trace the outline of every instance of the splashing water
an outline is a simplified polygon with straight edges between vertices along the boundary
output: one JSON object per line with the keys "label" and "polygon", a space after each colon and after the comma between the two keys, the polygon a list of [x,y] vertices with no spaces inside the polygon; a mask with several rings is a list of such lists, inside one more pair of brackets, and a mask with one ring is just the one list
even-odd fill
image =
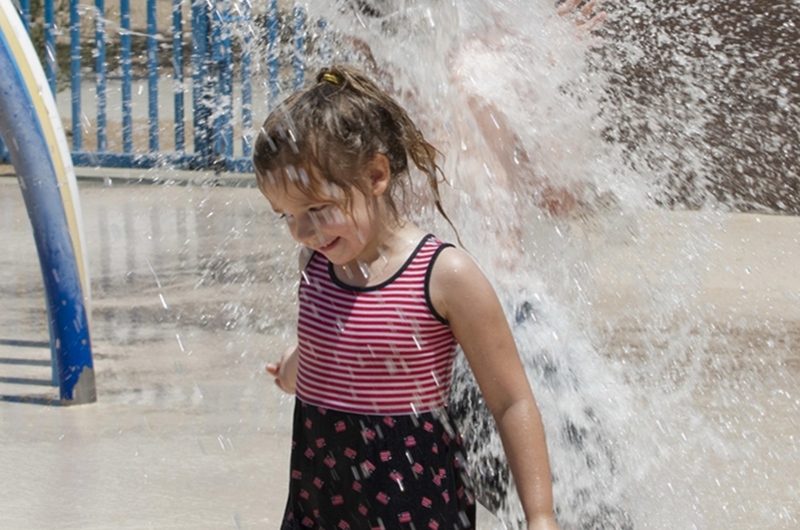
{"label": "splashing water", "polygon": [[[311,3],[309,9],[329,22],[332,59],[359,64],[397,95],[432,142],[443,151],[449,183],[443,200],[468,251],[472,252],[498,287],[544,418],[553,470],[558,519],[563,528],[730,528],[756,521],[763,527],[790,528],[797,524],[799,480],[778,473],[780,467],[799,464],[791,433],[797,430],[797,371],[791,368],[791,336],[797,333],[797,292],[784,291],[785,301],[773,303],[769,293],[734,299],[731,310],[711,298],[715,274],[734,274],[735,263],[716,263],[714,252],[736,242],[724,239],[737,220],[728,214],[736,208],[797,212],[796,128],[798,81],[786,70],[797,51],[797,31],[790,19],[791,1],[760,12],[753,6],[736,15],[734,6],[636,3],[615,9],[597,36],[578,32],[571,17],[558,17],[550,3],[504,1],[420,2],[388,1]],[[470,457],[480,499],[513,527],[522,519],[496,432],[465,365],[460,365],[452,402],[466,437],[473,440]],[[450,233],[428,204],[409,204],[422,226],[436,226],[441,235]],[[773,43],[744,40],[741,24],[773,30]],[[789,419],[778,427],[762,424],[769,414]],[[727,88],[750,80],[740,94]],[[771,45],[774,60],[758,60]],[[761,80],[747,69],[759,65]]]}
{"label": "splashing water", "polygon": [[[572,17],[557,17],[550,2],[367,0],[356,2],[314,0],[306,6],[311,24],[324,17],[328,30],[307,40],[314,47],[328,38],[328,51],[309,56],[308,71],[332,59],[358,63],[395,94],[445,157],[444,205],[466,245],[498,288],[543,416],[548,437],[559,523],[565,529],[789,529],[798,528],[798,388],[800,320],[800,219],[770,214],[800,213],[796,148],[798,144],[797,1],[749,2],[634,2],[607,6],[611,15],[595,37],[577,32]],[[106,341],[98,367],[101,402],[85,411],[9,409],[4,445],[10,452],[5,508],[18,526],[79,528],[108,526],[121,518],[143,526],[174,520],[176,484],[185,484],[194,527],[264,527],[264,513],[279,519],[284,495],[275,484],[287,478],[284,460],[263,458],[264,445],[275,454],[288,447],[289,397],[278,407],[264,382],[263,365],[292,340],[296,300],[296,246],[253,189],[170,185],[177,176],[164,167],[154,171],[160,188],[83,186],[84,209],[96,263],[94,338]],[[470,459],[481,500],[513,528],[521,517],[496,433],[465,366],[460,365],[452,402],[470,446]],[[7,329],[46,329],[35,257],[30,255],[31,281],[21,281],[17,266],[24,247],[33,250],[29,227],[10,229],[26,219],[15,182],[8,182],[1,212],[10,237],[6,265]],[[407,208],[421,225],[452,241],[456,236],[429,203],[411,194]],[[57,487],[61,510],[41,510],[42,486]],[[52,442],[71,443],[81,469],[62,459]],[[87,416],[108,420],[87,434]],[[128,437],[101,437],[111,424]],[[424,179],[415,175],[414,190],[424,195]],[[213,451],[225,453],[231,467],[221,465]]]}

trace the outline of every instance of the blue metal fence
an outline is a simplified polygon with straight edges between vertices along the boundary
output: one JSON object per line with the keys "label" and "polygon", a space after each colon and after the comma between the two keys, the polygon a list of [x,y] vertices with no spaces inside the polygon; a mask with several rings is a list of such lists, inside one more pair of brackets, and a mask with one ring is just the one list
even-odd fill
{"label": "blue metal fence", "polygon": [[[253,89],[253,43],[266,39],[265,66],[268,106],[279,97],[282,65],[291,65],[293,87],[302,85],[305,73],[306,15],[300,5],[285,15],[282,23],[277,0],[269,0],[260,18],[254,17],[251,0],[172,0],[172,15],[166,38],[160,32],[156,0],[147,0],[145,75],[147,86],[147,147],[136,149],[134,143],[133,96],[134,68],[133,63],[130,0],[119,0],[119,21],[106,19],[106,0],[94,0],[94,7],[69,0],[69,82],[71,89],[71,125],[73,162],[75,166],[144,168],[168,166],[184,169],[214,169],[220,171],[250,172]],[[44,66],[51,89],[56,93],[57,73],[55,0],[44,0]],[[167,71],[173,75],[173,150],[161,149],[162,118],[159,114],[159,74]],[[109,25],[117,25],[119,38],[113,47],[118,53],[121,109],[108,109],[108,73]],[[96,150],[84,149],[82,86],[93,83],[97,113],[95,118]],[[84,74],[82,26],[93,15],[94,28],[92,51],[94,56],[93,79]],[[121,124],[118,152],[109,150],[109,111],[122,114],[115,116]],[[288,17],[294,55],[288,58],[281,57],[281,25]],[[186,88],[183,83],[191,78],[192,146],[187,146]],[[166,42],[172,44],[171,67],[159,67],[160,45]],[[29,29],[31,24],[29,0],[19,0],[21,14]],[[234,122],[240,123],[241,147],[235,150]],[[185,65],[183,50],[190,46],[190,65]],[[240,100],[241,116],[234,116],[234,101]],[[190,21],[183,20],[183,6],[188,8]],[[6,151],[0,139],[0,162]]]}

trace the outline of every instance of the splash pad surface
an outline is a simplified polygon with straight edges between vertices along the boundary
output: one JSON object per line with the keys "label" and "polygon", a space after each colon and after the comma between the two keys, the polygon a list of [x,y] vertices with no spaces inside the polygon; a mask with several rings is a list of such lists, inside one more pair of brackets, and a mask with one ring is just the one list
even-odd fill
{"label": "splash pad surface", "polygon": [[[254,189],[174,185],[128,185],[114,178],[111,186],[86,182],[81,185],[95,297],[93,321],[99,399],[97,404],[66,409],[46,404],[56,391],[43,385],[49,376],[47,347],[17,346],[10,341],[44,342],[47,333],[35,249],[16,180],[0,178],[0,200],[6,245],[0,274],[6,303],[0,313],[5,333],[0,344],[0,443],[1,447],[0,526],[11,528],[272,528],[278,525],[285,501],[292,401],[279,395],[262,368],[284,348],[293,322],[294,245]],[[675,510],[678,518],[708,529],[792,528],[798,518],[797,419],[800,370],[800,280],[793,272],[800,261],[800,218],[741,214],[700,215],[695,213],[651,211],[637,216],[636,236],[611,241],[578,220],[562,226],[594,248],[594,294],[600,354],[628,366],[644,363],[653,328],[642,317],[652,300],[643,295],[643,281],[654,291],[672,292],[674,252],[698,226],[714,245],[700,260],[698,289],[685,319],[707,325],[706,346],[717,351],[712,365],[689,371],[674,370],[675,386],[690,394],[683,399],[708,422],[701,426],[681,422],[681,409],[666,410],[658,425],[637,425],[651,432],[658,453],[648,460],[625,462],[640,502],[659,502]],[[637,528],[668,528],[666,519],[634,520]],[[670,376],[654,372],[651,381],[628,381],[635,388]],[[714,433],[713,443],[698,441],[705,431]],[[674,507],[690,494],[694,504]],[[691,384],[676,379],[691,375]],[[643,374],[629,369],[631,379]],[[677,326],[675,333],[693,333]],[[163,180],[181,176],[164,173]]]}

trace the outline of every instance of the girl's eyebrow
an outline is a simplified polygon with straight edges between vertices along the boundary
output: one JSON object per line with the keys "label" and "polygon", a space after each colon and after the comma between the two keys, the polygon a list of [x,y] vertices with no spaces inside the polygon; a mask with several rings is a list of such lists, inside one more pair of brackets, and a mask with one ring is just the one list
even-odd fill
{"label": "girl's eyebrow", "polygon": [[[298,206],[301,208],[308,208],[325,204],[332,202],[328,200],[315,199],[311,198],[306,198],[298,201]],[[284,214],[282,209],[275,207],[270,201],[270,206],[274,213],[279,214]]]}
{"label": "girl's eyebrow", "polygon": [[333,201],[332,199],[323,197],[311,197],[305,196],[296,200],[297,205],[303,208],[306,208],[323,204],[329,203]]}

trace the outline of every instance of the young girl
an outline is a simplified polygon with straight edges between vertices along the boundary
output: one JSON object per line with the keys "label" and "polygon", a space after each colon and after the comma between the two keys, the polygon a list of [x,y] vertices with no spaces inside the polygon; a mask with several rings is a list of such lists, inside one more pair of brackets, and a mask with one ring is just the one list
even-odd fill
{"label": "young girl", "polygon": [[283,391],[296,393],[289,494],[282,528],[360,529],[383,528],[447,529],[475,527],[475,503],[461,439],[446,410],[457,343],[462,348],[497,424],[530,529],[555,529],[550,470],[541,418],[498,299],[485,276],[466,253],[419,229],[401,216],[394,199],[408,175],[408,158],[427,176],[439,211],[436,153],[404,111],[393,99],[357,70],[340,66],[322,70],[311,86],[291,96],[267,118],[255,144],[254,160],[259,188],[302,246],[300,261],[298,344],[267,368]]}

